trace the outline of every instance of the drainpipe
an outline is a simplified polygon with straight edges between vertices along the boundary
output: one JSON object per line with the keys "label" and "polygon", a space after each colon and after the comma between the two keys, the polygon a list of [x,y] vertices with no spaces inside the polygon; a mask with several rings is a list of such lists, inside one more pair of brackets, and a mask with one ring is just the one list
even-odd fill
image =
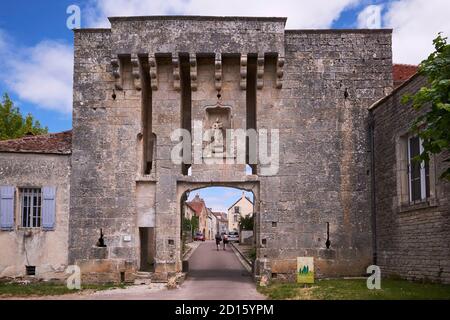
{"label": "drainpipe", "polygon": [[376,194],[375,171],[375,147],[374,136],[375,122],[374,117],[372,111],[369,111],[369,137],[370,141],[371,163],[371,213],[372,235],[372,241],[373,263],[375,265],[377,265],[377,234],[376,199]]}

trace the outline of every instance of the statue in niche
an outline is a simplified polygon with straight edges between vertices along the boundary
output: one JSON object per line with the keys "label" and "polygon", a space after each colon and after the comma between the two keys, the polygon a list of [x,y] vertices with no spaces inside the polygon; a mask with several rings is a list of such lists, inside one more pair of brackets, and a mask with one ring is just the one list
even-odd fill
{"label": "statue in niche", "polygon": [[224,151],[224,145],[223,130],[223,123],[221,123],[218,117],[212,126],[213,136],[213,140],[214,138],[212,145],[213,149],[213,153],[222,155]]}

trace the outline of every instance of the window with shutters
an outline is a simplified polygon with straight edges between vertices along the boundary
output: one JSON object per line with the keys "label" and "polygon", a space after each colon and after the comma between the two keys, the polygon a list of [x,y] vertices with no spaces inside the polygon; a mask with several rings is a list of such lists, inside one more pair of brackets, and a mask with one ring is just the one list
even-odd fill
{"label": "window with shutters", "polygon": [[25,228],[37,228],[41,227],[42,223],[42,192],[40,188],[20,188],[19,191],[20,202],[21,214],[21,226]]}
{"label": "window with shutters", "polygon": [[415,203],[420,202],[429,198],[430,196],[430,169],[429,162],[424,162],[414,161],[415,157],[419,156],[423,151],[422,140],[418,136],[408,137],[408,176],[409,198],[410,203]]}

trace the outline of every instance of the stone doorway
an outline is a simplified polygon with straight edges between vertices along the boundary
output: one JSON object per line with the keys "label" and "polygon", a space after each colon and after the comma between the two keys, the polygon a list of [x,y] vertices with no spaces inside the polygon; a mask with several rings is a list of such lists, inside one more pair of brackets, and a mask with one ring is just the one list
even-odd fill
{"label": "stone doorway", "polygon": [[147,272],[153,272],[155,267],[155,228],[143,227],[145,228],[139,228],[140,246],[140,271]]}
{"label": "stone doorway", "polygon": [[[182,245],[181,256],[184,266],[189,266],[189,273],[191,277],[204,274],[210,277],[218,277],[223,280],[240,278],[244,273],[250,276],[250,270],[245,270],[245,266],[241,267],[236,249],[243,246],[240,240],[246,237],[245,246],[253,249],[254,260],[256,259],[258,249],[256,244],[259,243],[259,182],[241,182],[208,184],[204,183],[183,183],[178,185],[179,205],[181,224],[180,236]],[[232,232],[239,234],[239,241],[234,243],[233,248],[228,244],[226,252],[220,253],[216,251],[215,236],[217,232],[221,234]],[[198,217],[195,225],[205,238],[205,242],[201,241],[196,242],[185,233],[195,236],[196,232],[192,228],[186,228],[190,219],[197,214],[202,214],[203,210],[203,217]],[[239,221],[240,214],[245,215],[251,210],[253,219],[249,219],[253,225],[253,230],[240,230]],[[188,253],[189,263],[184,255],[191,245],[196,248],[192,257]],[[228,260],[232,266],[227,263],[216,265],[211,259]],[[220,244],[220,251],[222,251],[223,243]],[[221,257],[227,254],[227,258]],[[231,266],[231,270],[226,269]],[[252,235],[248,236],[251,231]]]}

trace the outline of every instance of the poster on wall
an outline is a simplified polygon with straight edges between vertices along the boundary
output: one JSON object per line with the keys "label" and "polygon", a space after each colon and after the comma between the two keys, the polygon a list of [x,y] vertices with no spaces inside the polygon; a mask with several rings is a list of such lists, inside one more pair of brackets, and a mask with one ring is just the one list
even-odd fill
{"label": "poster on wall", "polygon": [[297,260],[297,283],[310,284],[314,283],[314,258],[312,257],[298,257]]}

